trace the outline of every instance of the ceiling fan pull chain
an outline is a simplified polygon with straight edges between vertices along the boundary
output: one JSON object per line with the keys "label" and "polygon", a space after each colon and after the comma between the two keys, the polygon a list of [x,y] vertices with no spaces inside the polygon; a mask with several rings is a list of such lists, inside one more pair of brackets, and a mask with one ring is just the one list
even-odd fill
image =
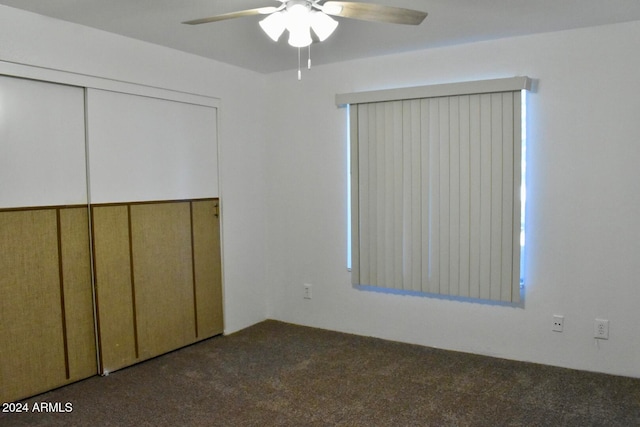
{"label": "ceiling fan pull chain", "polygon": [[308,48],[308,62],[307,67],[308,65],[308,70],[312,69],[311,68],[311,45],[309,45]]}
{"label": "ceiling fan pull chain", "polygon": [[298,48],[298,78],[299,82],[301,80],[301,76],[300,55],[300,48]]}

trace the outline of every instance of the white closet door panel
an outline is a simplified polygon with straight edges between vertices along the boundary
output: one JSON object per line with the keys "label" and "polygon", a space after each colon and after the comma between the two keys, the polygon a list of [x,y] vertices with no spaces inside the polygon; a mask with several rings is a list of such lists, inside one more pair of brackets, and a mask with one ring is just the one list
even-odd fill
{"label": "white closet door panel", "polygon": [[9,77],[0,76],[0,208],[83,204],[87,201],[85,155],[84,106],[84,92],[82,88]]}
{"label": "white closet door panel", "polygon": [[88,89],[88,128],[91,198],[92,203],[107,203],[132,201],[171,200],[218,197],[216,108],[107,91]]}

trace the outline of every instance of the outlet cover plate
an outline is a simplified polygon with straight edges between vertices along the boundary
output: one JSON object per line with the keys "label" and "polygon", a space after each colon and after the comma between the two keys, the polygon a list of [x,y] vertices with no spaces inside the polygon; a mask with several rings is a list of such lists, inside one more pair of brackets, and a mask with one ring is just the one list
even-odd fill
{"label": "outlet cover plate", "polygon": [[562,332],[563,330],[564,320],[564,316],[560,315],[554,315],[553,318],[553,323],[552,330],[558,332]]}
{"label": "outlet cover plate", "polygon": [[595,339],[602,339],[606,340],[609,339],[609,320],[605,319],[595,319],[594,334]]}

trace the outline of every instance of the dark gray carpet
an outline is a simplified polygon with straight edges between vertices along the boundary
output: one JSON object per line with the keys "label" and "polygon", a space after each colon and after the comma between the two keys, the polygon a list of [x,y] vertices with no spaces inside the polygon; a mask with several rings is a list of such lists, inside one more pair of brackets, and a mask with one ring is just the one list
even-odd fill
{"label": "dark gray carpet", "polygon": [[26,401],[31,407],[38,402],[72,403],[73,411],[69,413],[0,414],[0,426],[308,426],[640,426],[640,379],[612,376],[446,351],[303,327],[272,321],[266,321],[233,335],[214,338],[103,377],[96,377],[40,395]]}

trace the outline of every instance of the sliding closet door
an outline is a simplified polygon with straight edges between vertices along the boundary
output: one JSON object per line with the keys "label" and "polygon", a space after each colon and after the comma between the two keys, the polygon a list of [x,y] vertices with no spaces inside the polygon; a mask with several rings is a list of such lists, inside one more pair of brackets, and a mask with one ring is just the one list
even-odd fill
{"label": "sliding closet door", "polygon": [[205,286],[196,286],[195,300],[197,336],[201,339],[222,333],[223,329],[221,256],[220,249],[220,224],[218,219],[219,205],[218,200],[203,200],[191,202],[192,223],[194,276],[195,283],[209,284]]}
{"label": "sliding closet door", "polygon": [[198,340],[222,333],[222,312],[219,241],[216,108],[99,90],[88,90],[88,121],[92,218],[98,319],[102,371],[108,372],[192,343]]}
{"label": "sliding closet door", "polygon": [[39,393],[97,373],[92,297],[85,157],[84,106],[84,90],[80,88],[0,76],[0,350],[0,402],[8,402]]}

